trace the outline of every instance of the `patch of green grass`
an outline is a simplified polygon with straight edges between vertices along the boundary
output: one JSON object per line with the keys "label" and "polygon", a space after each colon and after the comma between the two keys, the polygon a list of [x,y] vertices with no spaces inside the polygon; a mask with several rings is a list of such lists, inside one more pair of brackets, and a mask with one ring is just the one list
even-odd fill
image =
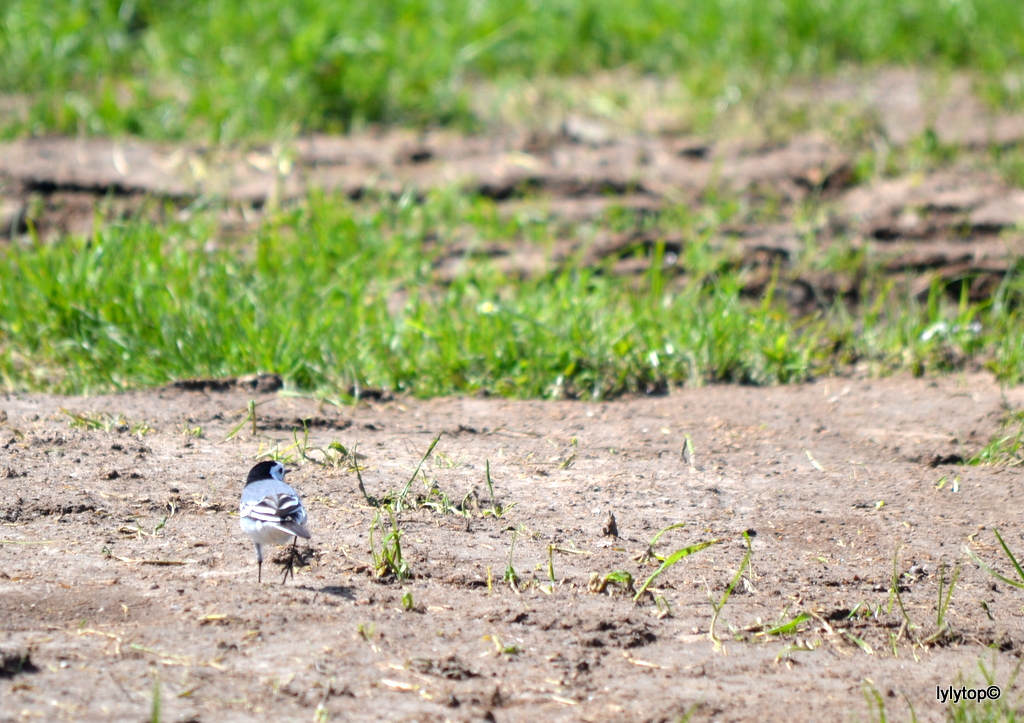
{"label": "patch of green grass", "polygon": [[1024,462],[1024,410],[1017,410],[1007,414],[1003,421],[1000,431],[978,452],[965,461],[966,465],[976,465],[1018,466]]}
{"label": "patch of green grass", "polygon": [[[1006,383],[1024,379],[1024,324],[1020,323],[1024,276],[1013,269],[996,296],[982,303],[968,302],[969,280],[960,280],[959,303],[937,282],[924,302],[880,281],[864,282],[861,305],[839,306],[802,319],[789,312],[772,285],[761,299],[744,295],[741,271],[725,252],[711,251],[707,239],[735,214],[732,199],[712,200],[699,212],[671,208],[660,221],[684,237],[679,263],[686,279],[667,275],[656,262],[642,278],[620,278],[605,267],[582,268],[572,265],[522,281],[483,261],[470,265],[450,283],[438,283],[433,270],[446,241],[454,238],[501,239],[548,248],[557,233],[586,233],[500,218],[492,201],[442,191],[418,203],[407,196],[359,204],[318,195],[277,214],[249,238],[227,247],[206,251],[211,223],[207,216],[157,227],[142,221],[106,224],[92,238],[11,244],[0,253],[0,385],[9,389],[39,389],[76,393],[164,384],[174,379],[227,377],[259,371],[280,373],[292,389],[384,388],[420,396],[483,392],[505,396],[603,398],[660,386],[722,382],[765,384],[796,382],[858,363],[878,374],[907,369],[919,374],[956,370],[972,359],[987,365]],[[258,422],[253,408],[236,429]]]}
{"label": "patch of green grass", "polygon": [[626,66],[638,73],[677,75],[713,109],[741,96],[737,86],[800,74],[827,72],[843,65],[892,63],[980,69],[989,79],[988,95],[1000,100],[1018,93],[1004,75],[1018,67],[1024,40],[1024,19],[1015,0],[975,0],[968,2],[837,0],[716,0],[690,5],[661,0],[526,2],[390,0],[369,4],[300,0],[226,0],[214,3],[157,2],[153,0],[9,0],[0,7],[0,91],[27,95],[27,114],[6,121],[6,133],[78,132],[224,140],[350,128],[368,122],[475,123],[471,97],[474,82],[488,78],[510,86],[525,78],[578,75]]}

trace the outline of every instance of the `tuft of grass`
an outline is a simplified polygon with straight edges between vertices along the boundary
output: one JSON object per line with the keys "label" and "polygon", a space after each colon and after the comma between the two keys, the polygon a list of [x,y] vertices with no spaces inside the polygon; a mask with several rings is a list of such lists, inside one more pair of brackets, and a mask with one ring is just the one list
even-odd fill
{"label": "tuft of grass", "polygon": [[[871,717],[879,723],[887,723],[888,718],[885,701],[881,693],[870,678],[866,678],[862,685],[862,689]],[[913,706],[909,698],[904,694],[903,699],[907,706],[910,714],[910,721],[914,723],[918,720]]]}
{"label": "tuft of grass", "polygon": [[[355,449],[350,451],[338,442],[332,442],[326,450],[314,448],[323,454],[323,461],[312,460],[320,464],[338,466],[347,462],[356,473],[359,489],[365,500],[370,506],[389,513],[396,518],[404,511],[412,509],[428,509],[439,515],[459,515],[468,518],[471,514],[469,503],[474,494],[472,490],[457,504],[440,487],[436,479],[430,479],[423,470],[423,465],[433,452],[443,433],[439,433],[432,441],[408,480],[400,491],[388,491],[380,498],[374,497],[367,492],[361,473],[362,467]],[[412,483],[422,474],[425,490],[422,494],[411,494]],[[442,465],[449,466],[452,461],[445,455],[438,453],[443,459]]]}
{"label": "tuft of grass", "polygon": [[645,593],[650,585],[664,572],[683,559],[697,552],[720,542],[718,539],[705,541],[680,549],[668,556],[654,573],[647,578],[634,595],[634,601],[638,601],[641,596]]}
{"label": "tuft of grass", "polygon": [[371,622],[366,624],[362,623],[357,624],[356,629],[357,635],[367,642],[372,643],[376,633],[375,627],[375,623]]}
{"label": "tuft of grass", "polygon": [[357,447],[354,447],[350,452],[339,444],[340,449],[344,451],[351,463],[352,467],[356,473],[358,487],[368,505],[372,507],[378,507],[382,504],[377,498],[370,495],[367,491],[361,475],[361,466],[359,462],[360,456],[357,451]]}
{"label": "tuft of grass", "polygon": [[183,436],[199,439],[204,437],[204,431],[201,425],[193,426],[184,421],[181,425],[180,429]]}
{"label": "tuft of grass", "polygon": [[597,573],[591,573],[590,579],[588,585],[588,591],[595,593],[601,593],[606,591],[610,585],[616,585],[630,593],[635,593],[634,580],[632,574],[627,571],[620,570],[616,570],[603,576]]}
{"label": "tuft of grass", "polygon": [[355,451],[350,452],[345,446],[336,440],[334,440],[325,448],[309,447],[310,451],[319,451],[322,455],[322,459],[318,461],[313,460],[322,466],[327,468],[336,469],[343,467],[347,461],[351,460],[353,465],[357,464],[355,457]]}
{"label": "tuft of grass", "polygon": [[676,529],[680,529],[686,526],[686,522],[680,522],[669,525],[659,530],[649,542],[646,551],[640,555],[638,561],[645,562],[651,559],[655,559],[660,562],[664,562],[664,557],[654,551],[654,547],[662,536],[668,532]]}
{"label": "tuft of grass", "polygon": [[812,619],[812,616],[805,612],[800,612],[788,620],[785,620],[785,610],[783,614],[775,624],[763,626],[763,628],[754,635],[758,637],[769,635],[776,636],[784,636],[793,634],[799,631],[800,625],[807,621]]}
{"label": "tuft of grass", "polygon": [[553,562],[553,555],[555,546],[549,543],[548,548],[547,571],[550,585],[548,589],[549,594],[554,591],[556,584],[555,572]]}
{"label": "tuft of grass", "polygon": [[391,530],[384,534],[379,553],[374,542],[374,530],[383,526],[381,510],[376,513],[371,523],[369,534],[369,539],[375,574],[379,577],[392,576],[399,581],[412,577],[412,572],[401,548],[401,539],[404,533],[400,528],[394,512],[389,507],[384,508],[391,522]]}
{"label": "tuft of grass", "polygon": [[891,611],[894,602],[898,605],[903,622],[899,632],[893,642],[894,646],[905,631],[911,632],[916,627],[910,618],[902,599],[900,588],[900,582],[901,574],[899,571],[898,559],[899,545],[894,552],[892,572],[891,576],[889,594],[889,611]]}
{"label": "tuft of grass", "polygon": [[484,636],[484,640],[492,643],[495,648],[495,654],[499,656],[504,655],[510,657],[515,656],[523,652],[522,648],[515,644],[505,644],[497,634],[493,633]]}
{"label": "tuft of grass", "polygon": [[460,502],[453,501],[439,486],[435,479],[428,484],[426,492],[416,498],[416,507],[422,509],[428,509],[441,516],[454,515],[469,517],[471,513],[467,505],[471,493]]}
{"label": "tuft of grass", "polygon": [[247,423],[251,423],[251,433],[254,438],[258,433],[258,428],[257,403],[253,400],[249,400],[247,404],[245,417],[229,432],[224,441],[228,441],[232,439],[240,433]]}

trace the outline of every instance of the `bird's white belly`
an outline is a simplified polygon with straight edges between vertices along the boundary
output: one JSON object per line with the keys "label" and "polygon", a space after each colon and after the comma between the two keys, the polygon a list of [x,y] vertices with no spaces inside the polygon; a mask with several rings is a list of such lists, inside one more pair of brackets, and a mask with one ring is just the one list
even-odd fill
{"label": "bird's white belly", "polygon": [[279,546],[292,543],[294,535],[273,525],[243,518],[241,521],[241,527],[254,541],[262,545],[268,545]]}

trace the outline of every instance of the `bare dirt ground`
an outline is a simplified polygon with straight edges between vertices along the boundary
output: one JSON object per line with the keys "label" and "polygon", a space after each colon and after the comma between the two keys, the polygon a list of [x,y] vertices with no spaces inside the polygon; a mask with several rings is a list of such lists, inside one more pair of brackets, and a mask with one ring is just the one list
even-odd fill
{"label": "bare dirt ground", "polygon": [[[158,680],[164,720],[332,720],[672,721],[692,711],[692,720],[870,720],[864,686],[877,690],[891,719],[909,716],[908,701],[920,720],[943,720],[935,686],[984,684],[977,663],[982,660],[1004,684],[1024,648],[1021,592],[996,581],[967,559],[962,547],[1007,570],[991,529],[998,528],[1012,549],[1024,551],[1018,470],[953,464],[997,434],[1007,406],[1024,405],[1024,390],[1002,390],[990,377],[979,375],[937,379],[830,379],[783,388],[709,387],[604,403],[385,399],[338,407],[251,389],[178,388],[87,398],[13,394],[0,399],[0,720],[148,720]],[[359,451],[367,493],[376,498],[402,489],[435,436],[444,433],[409,494],[423,499],[426,478],[459,505],[468,493],[467,516],[420,507],[401,513],[402,548],[414,577],[403,583],[374,576],[368,534],[376,511],[361,494],[352,466],[294,462],[289,480],[307,501],[314,553],[285,586],[272,564],[258,586],[252,545],[238,527],[237,502],[245,474],[259,452],[292,445],[305,419],[311,458],[324,461],[332,441]],[[658,529],[681,522],[654,547],[662,555],[703,540],[721,541],[668,569],[652,586],[671,611],[663,617],[651,594],[635,603],[613,585],[598,593],[588,587],[592,575],[625,570],[640,582],[657,568],[640,560]],[[951,633],[933,645],[941,564],[965,563],[948,612]],[[720,598],[744,558],[743,531],[752,539],[752,560],[715,626],[723,647],[711,642],[709,593]],[[227,442],[252,397],[259,401],[257,433],[249,425]],[[889,604],[895,554],[906,617]],[[488,461],[503,518],[483,513],[493,506],[484,480]],[[802,612],[809,616],[787,636],[765,633]],[[516,588],[503,581],[515,532]],[[606,534],[609,511],[615,516],[618,537]],[[75,415],[109,427],[72,425]]]}

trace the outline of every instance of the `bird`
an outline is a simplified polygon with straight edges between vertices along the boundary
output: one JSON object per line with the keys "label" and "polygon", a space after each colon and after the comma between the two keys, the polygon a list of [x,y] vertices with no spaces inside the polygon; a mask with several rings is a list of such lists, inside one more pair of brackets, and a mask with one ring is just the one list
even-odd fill
{"label": "bird", "polygon": [[240,527],[254,543],[258,566],[258,582],[262,583],[263,546],[268,545],[282,546],[292,540],[292,548],[282,583],[286,583],[289,573],[294,578],[294,561],[298,537],[311,540],[311,534],[306,528],[307,513],[296,491],[284,482],[286,469],[280,462],[268,460],[258,463],[250,470],[241,496],[240,507]]}

